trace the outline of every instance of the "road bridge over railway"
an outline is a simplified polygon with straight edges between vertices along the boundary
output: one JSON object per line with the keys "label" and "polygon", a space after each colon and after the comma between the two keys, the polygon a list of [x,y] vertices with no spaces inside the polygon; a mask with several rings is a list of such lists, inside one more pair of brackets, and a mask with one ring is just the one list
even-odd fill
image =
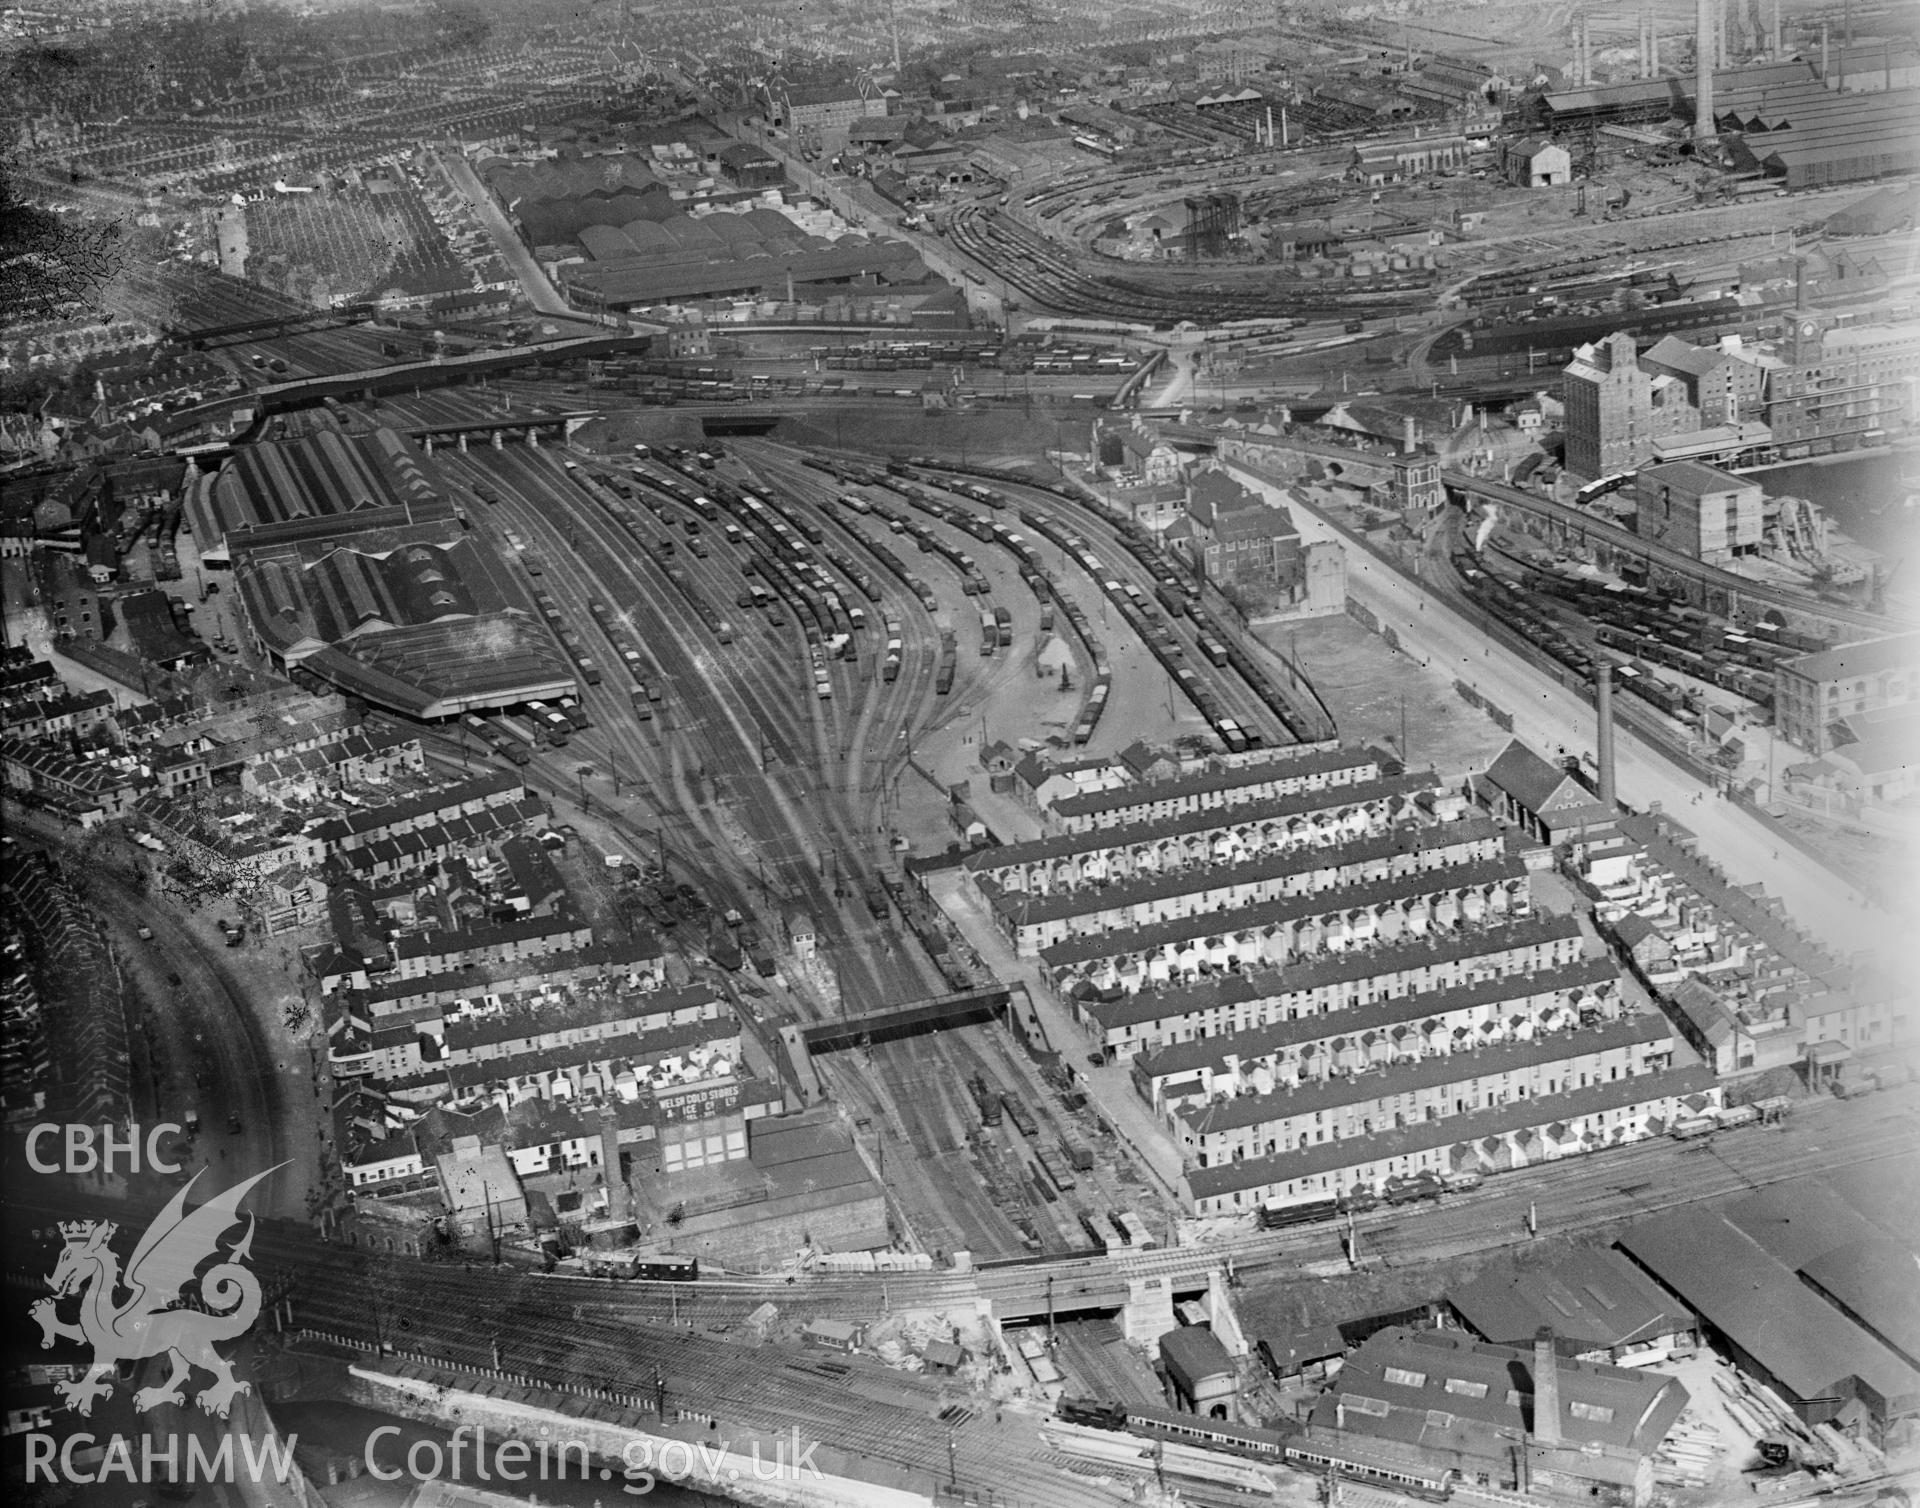
{"label": "road bridge over railway", "polygon": [[1013,991],[1003,984],[955,993],[803,1027],[799,1034],[810,1053],[831,1052],[872,1043],[895,1040],[944,1029],[989,1021],[1008,1008]]}

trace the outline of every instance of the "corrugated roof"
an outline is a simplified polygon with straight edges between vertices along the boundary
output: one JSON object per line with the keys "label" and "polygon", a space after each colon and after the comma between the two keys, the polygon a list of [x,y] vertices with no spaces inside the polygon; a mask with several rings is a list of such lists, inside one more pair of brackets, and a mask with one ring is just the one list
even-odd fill
{"label": "corrugated roof", "polygon": [[1920,1397],[1920,1372],[1820,1297],[1746,1233],[1729,1223],[1717,1209],[1682,1209],[1631,1228],[1617,1244],[1759,1364],[1797,1400],[1840,1398],[1851,1392],[1848,1379],[1858,1377],[1882,1397],[1911,1407]]}
{"label": "corrugated roof", "polygon": [[1543,1267],[1520,1269],[1507,1259],[1475,1279],[1449,1291],[1448,1300],[1468,1324],[1490,1342],[1519,1345],[1531,1341],[1543,1326],[1584,1349],[1607,1349],[1690,1329],[1697,1323],[1695,1316],[1618,1252],[1578,1246],[1554,1257]]}

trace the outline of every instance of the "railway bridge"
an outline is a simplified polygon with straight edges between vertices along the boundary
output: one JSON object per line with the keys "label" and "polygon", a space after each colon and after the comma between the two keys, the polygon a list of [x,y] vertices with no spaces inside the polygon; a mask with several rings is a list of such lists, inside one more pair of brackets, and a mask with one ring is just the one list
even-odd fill
{"label": "railway bridge", "polygon": [[1744,626],[1764,622],[1844,643],[1903,632],[1915,624],[1747,577],[1713,566],[1568,504],[1465,473],[1444,471],[1441,478],[1450,493],[1506,513],[1519,530],[1554,548],[1580,552],[1607,569],[1642,579],[1649,588],[1677,592],[1691,605]]}
{"label": "railway bridge", "polygon": [[[1675,592],[1691,605],[1745,627],[1762,621],[1843,644],[1903,632],[1919,625],[1781,585],[1755,580],[1707,563],[1570,504],[1462,471],[1442,470],[1442,481],[1450,496],[1501,512],[1522,532],[1555,549],[1578,553],[1606,568],[1640,580],[1651,589]],[[1166,425],[1162,432],[1179,444],[1202,449],[1210,445],[1224,458],[1266,469],[1297,475],[1308,458],[1350,469],[1391,470],[1396,452],[1344,445],[1329,439],[1220,433],[1183,425]]]}

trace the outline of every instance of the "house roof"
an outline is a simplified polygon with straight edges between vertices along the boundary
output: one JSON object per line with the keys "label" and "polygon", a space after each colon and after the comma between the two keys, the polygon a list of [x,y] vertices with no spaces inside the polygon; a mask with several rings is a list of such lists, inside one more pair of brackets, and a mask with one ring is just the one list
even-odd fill
{"label": "house roof", "polygon": [[1101,935],[1070,938],[1041,952],[1047,967],[1059,969],[1129,954],[1203,943],[1210,938],[1252,933],[1298,921],[1391,904],[1404,900],[1516,881],[1526,876],[1526,866],[1518,859],[1500,858],[1366,883],[1345,885],[1306,895],[1292,896],[1225,912],[1196,915],[1120,929]]}
{"label": "house roof", "polygon": [[1582,1028],[1567,1037],[1554,1034],[1532,1039],[1495,1043],[1468,1051],[1433,1053],[1352,1076],[1313,1080],[1264,1094],[1240,1095],[1180,1111],[1175,1119],[1195,1136],[1213,1135],[1375,1101],[1390,1103],[1394,1096],[1421,1092],[1497,1074],[1517,1073],[1586,1053],[1598,1053],[1670,1040],[1671,1029],[1663,1016],[1653,1012]]}
{"label": "house roof", "polygon": [[1189,985],[1140,992],[1110,1000],[1084,1002],[1081,1008],[1104,1029],[1110,1031],[1192,1015],[1236,1003],[1282,996],[1403,971],[1421,971],[1468,959],[1484,958],[1528,946],[1537,946],[1580,935],[1577,921],[1569,915],[1533,915],[1517,921],[1478,930],[1426,936],[1363,952],[1327,953],[1306,957],[1271,973],[1217,975]]}
{"label": "house roof", "polygon": [[1367,1164],[1381,1164],[1425,1151],[1570,1122],[1618,1108],[1700,1093],[1713,1087],[1716,1078],[1710,1069],[1698,1065],[1602,1082],[1556,1095],[1522,1099],[1490,1109],[1464,1112],[1435,1121],[1414,1122],[1402,1128],[1304,1146],[1298,1149],[1196,1169],[1185,1176],[1195,1199],[1218,1197]]}
{"label": "house roof", "polygon": [[1221,1376],[1232,1378],[1235,1374],[1234,1362],[1224,1346],[1207,1327],[1200,1326],[1184,1326],[1159,1337],[1161,1356],[1169,1371],[1191,1396],[1197,1384]]}

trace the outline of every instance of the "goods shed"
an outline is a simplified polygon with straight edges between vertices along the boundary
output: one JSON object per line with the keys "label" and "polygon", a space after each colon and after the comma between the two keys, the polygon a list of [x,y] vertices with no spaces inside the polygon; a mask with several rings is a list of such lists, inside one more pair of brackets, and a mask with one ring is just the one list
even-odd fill
{"label": "goods shed", "polygon": [[1616,1244],[1662,1286],[1700,1314],[1705,1332],[1746,1372],[1772,1387],[1803,1422],[1811,1425],[1857,1419],[1875,1445],[1895,1451],[1914,1439],[1920,1419],[1920,1372],[1827,1300],[1720,1211],[1694,1207],[1632,1227]]}

